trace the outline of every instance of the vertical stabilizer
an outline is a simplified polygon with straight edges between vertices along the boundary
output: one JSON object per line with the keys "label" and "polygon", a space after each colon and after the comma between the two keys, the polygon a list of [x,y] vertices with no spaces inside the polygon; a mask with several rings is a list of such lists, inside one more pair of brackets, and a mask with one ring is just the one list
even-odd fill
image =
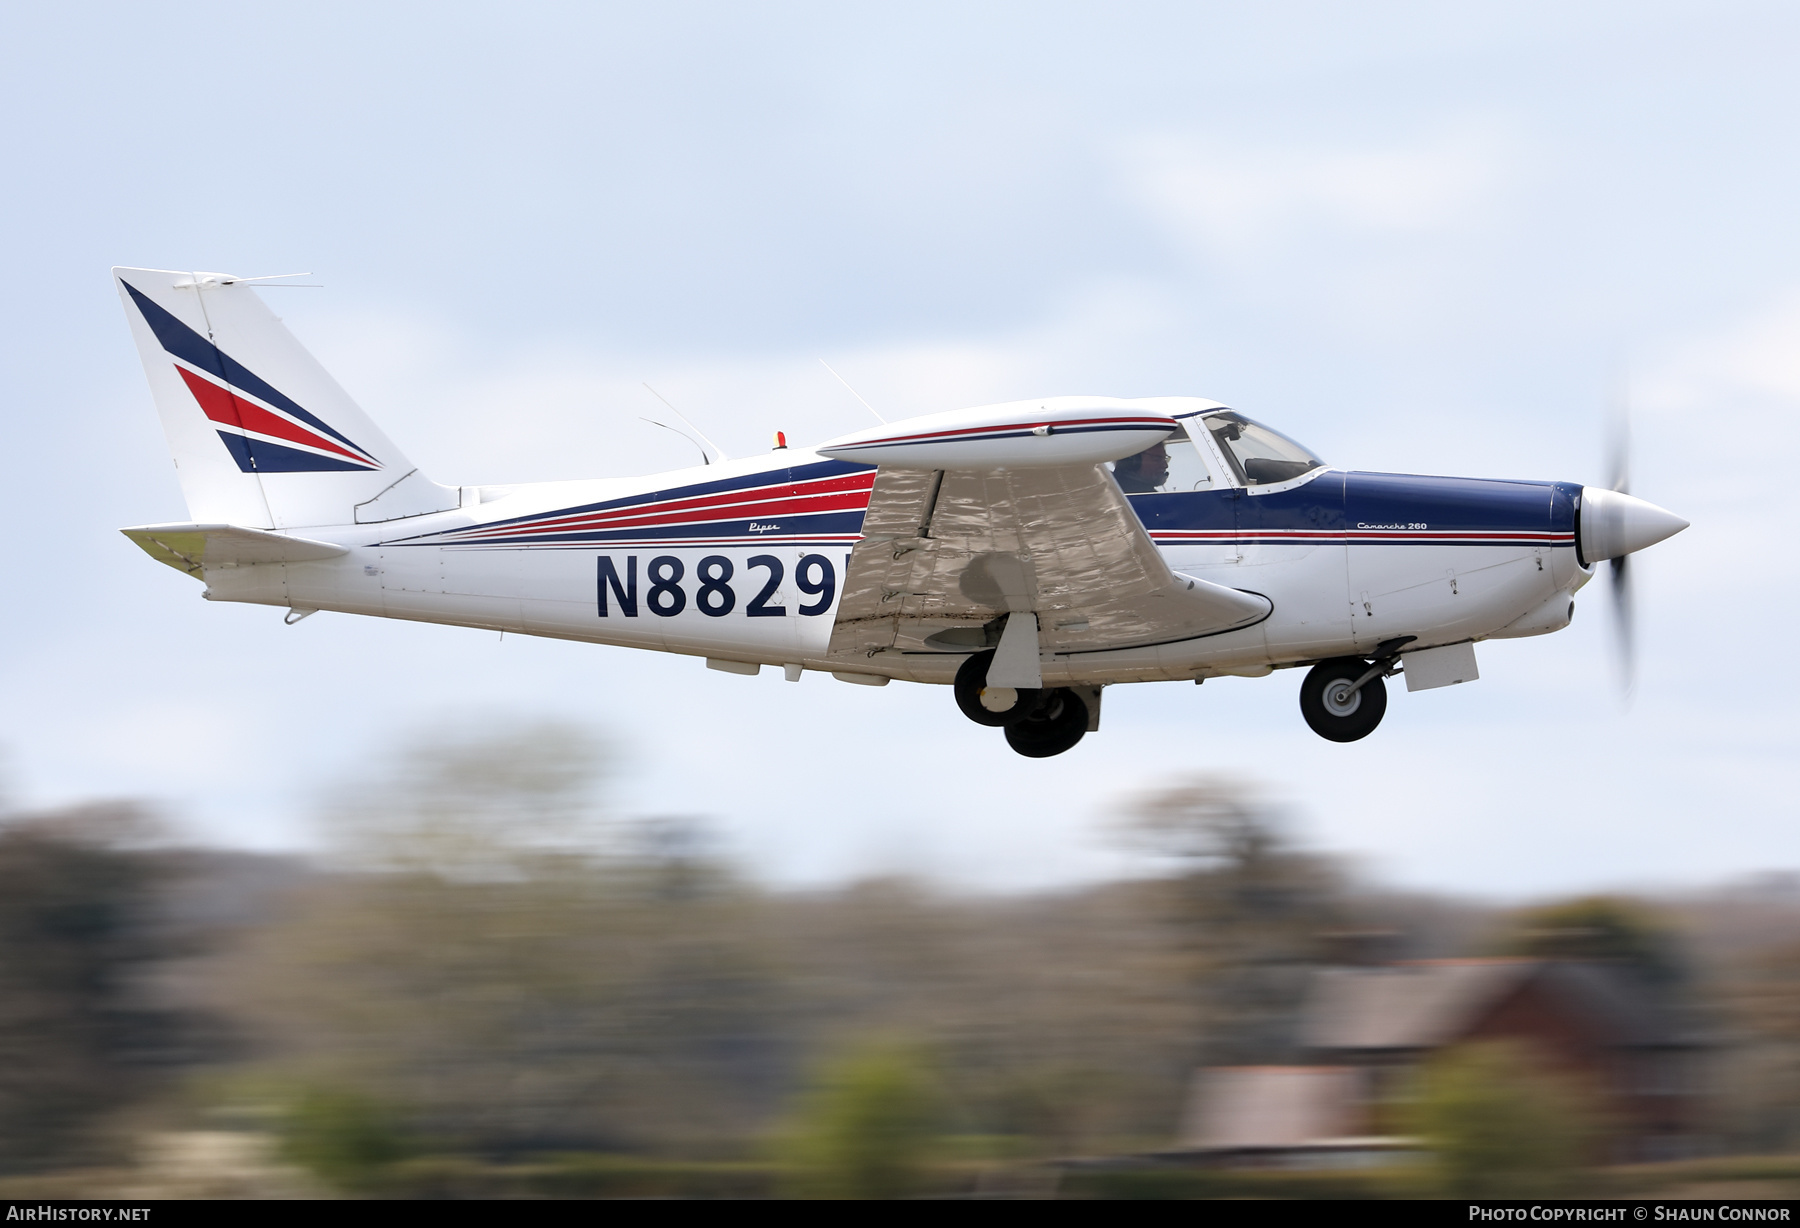
{"label": "vertical stabilizer", "polygon": [[113,270],[177,467],[183,492],[193,520],[277,529],[387,520],[457,507],[458,491],[430,482],[411,463],[277,319],[248,284],[224,274],[117,268]]}

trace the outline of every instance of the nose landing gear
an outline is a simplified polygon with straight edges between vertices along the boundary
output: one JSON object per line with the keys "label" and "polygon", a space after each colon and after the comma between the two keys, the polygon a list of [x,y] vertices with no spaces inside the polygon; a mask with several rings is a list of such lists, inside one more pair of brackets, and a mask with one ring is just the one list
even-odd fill
{"label": "nose landing gear", "polygon": [[1385,714],[1387,699],[1383,678],[1395,672],[1398,651],[1417,637],[1405,636],[1376,645],[1373,662],[1352,656],[1323,661],[1309,672],[1301,685],[1300,706],[1305,721],[1316,733],[1329,740],[1346,743],[1358,740],[1373,732]]}
{"label": "nose landing gear", "polygon": [[1358,740],[1373,732],[1385,714],[1386,704],[1385,686],[1378,672],[1362,681],[1372,670],[1366,661],[1358,658],[1341,658],[1322,662],[1309,671],[1301,686],[1300,705],[1303,717],[1314,732],[1329,740],[1346,743]]}

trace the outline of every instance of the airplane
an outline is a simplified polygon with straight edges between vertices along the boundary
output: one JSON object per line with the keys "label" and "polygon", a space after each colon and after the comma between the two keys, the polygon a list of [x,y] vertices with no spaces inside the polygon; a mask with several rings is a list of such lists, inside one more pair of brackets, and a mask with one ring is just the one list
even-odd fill
{"label": "airplane", "polygon": [[852,432],[810,448],[792,448],[647,476],[497,485],[442,486],[414,466],[260,300],[253,281],[221,273],[113,269],[193,521],[121,530],[152,557],[203,581],[205,599],[285,607],[289,624],[322,610],[489,629],[694,656],[713,669],[748,676],[775,665],[793,682],[809,670],[870,687],[900,680],[950,686],[960,712],[1030,758],[1061,755],[1099,727],[1103,691],[1112,684],[1260,676],[1300,667],[1303,720],[1324,739],[1350,743],[1371,734],[1387,710],[1386,678],[1402,674],[1410,693],[1476,680],[1476,642],[1553,633],[1572,621],[1575,594],[1607,560],[1623,601],[1627,557],[1684,529],[1689,522],[1624,490],[1553,481],[1516,481],[1345,471],[1232,407],[1203,398],[1061,396],[940,412]]}

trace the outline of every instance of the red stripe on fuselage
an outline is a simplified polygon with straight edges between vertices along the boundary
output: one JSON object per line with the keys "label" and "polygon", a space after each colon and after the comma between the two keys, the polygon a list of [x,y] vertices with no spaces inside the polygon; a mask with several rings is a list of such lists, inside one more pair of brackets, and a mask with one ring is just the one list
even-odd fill
{"label": "red stripe on fuselage", "polygon": [[326,451],[363,464],[371,464],[368,458],[346,449],[328,438],[301,427],[202,378],[178,365],[177,370],[195,397],[207,418],[218,423],[293,443]]}
{"label": "red stripe on fuselage", "polygon": [[677,524],[716,519],[737,519],[866,509],[874,475],[869,473],[813,481],[752,488],[585,513],[555,516],[550,519],[480,527],[463,535],[474,538],[525,533],[553,533],[595,528],[613,529],[659,524]]}
{"label": "red stripe on fuselage", "polygon": [[773,518],[785,516],[863,510],[867,505],[867,497],[852,493],[810,498],[765,500],[747,504],[703,508],[672,514],[659,511],[645,514],[518,525],[466,534],[464,540],[506,536],[547,535],[585,531],[602,531],[723,521]]}

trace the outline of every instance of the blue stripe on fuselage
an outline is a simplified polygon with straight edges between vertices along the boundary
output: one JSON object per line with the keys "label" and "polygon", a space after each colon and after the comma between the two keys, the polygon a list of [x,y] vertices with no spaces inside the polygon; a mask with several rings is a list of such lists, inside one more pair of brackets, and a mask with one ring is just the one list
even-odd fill
{"label": "blue stripe on fuselage", "polygon": [[1344,475],[1344,526],[1350,532],[1379,530],[1389,525],[1423,523],[1433,531],[1570,533],[1574,526],[1574,495],[1580,488],[1548,481],[1502,480],[1353,472]]}

